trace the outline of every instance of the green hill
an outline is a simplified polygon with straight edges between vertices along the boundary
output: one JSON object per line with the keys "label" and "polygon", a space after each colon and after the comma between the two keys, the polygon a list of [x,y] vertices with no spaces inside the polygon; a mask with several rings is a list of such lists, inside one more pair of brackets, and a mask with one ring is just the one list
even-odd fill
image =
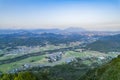
{"label": "green hill", "polygon": [[120,52],[120,33],[119,35],[107,36],[104,37],[92,43],[87,45],[86,48],[91,50],[103,52]]}
{"label": "green hill", "polygon": [[120,80],[120,56],[118,56],[118,57],[114,59],[110,62],[100,67],[93,70],[88,71],[84,76],[79,79],[80,80]]}

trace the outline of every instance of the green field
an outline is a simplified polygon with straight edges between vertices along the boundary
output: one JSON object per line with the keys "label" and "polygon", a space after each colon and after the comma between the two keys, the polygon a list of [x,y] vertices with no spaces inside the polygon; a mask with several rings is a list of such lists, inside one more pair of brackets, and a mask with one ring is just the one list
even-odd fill
{"label": "green field", "polygon": [[[48,66],[52,66],[60,64],[66,63],[66,60],[70,59],[79,58],[83,59],[83,58],[98,57],[105,57],[110,56],[115,57],[120,54],[115,54],[111,53],[107,54],[94,51],[88,51],[80,52],[70,51],[66,51],[63,55],[62,59],[59,61],[53,63],[49,63],[45,57],[48,55],[50,54],[48,54],[37,56],[31,57],[24,59],[23,59],[19,61],[14,62],[7,64],[0,65],[0,71],[5,72],[6,72],[13,69],[18,68],[25,64],[29,64],[33,66],[40,65]],[[0,57],[0,60],[12,58],[19,56],[21,55],[8,55],[10,56]],[[90,65],[92,63],[94,63],[88,60],[86,60],[82,62],[85,62],[83,63]]]}
{"label": "green field", "polygon": [[[19,67],[23,65],[28,63],[31,64],[35,62],[37,61],[41,61],[44,57],[45,59],[45,55],[40,56],[32,57],[25,59],[24,59],[20,61],[15,62],[7,64],[0,65],[0,71],[5,72]],[[32,62],[33,60],[34,62]]]}

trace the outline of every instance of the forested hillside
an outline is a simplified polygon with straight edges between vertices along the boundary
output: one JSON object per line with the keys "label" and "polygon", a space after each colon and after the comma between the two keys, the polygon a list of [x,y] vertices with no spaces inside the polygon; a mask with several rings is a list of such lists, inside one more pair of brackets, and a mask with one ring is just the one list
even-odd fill
{"label": "forested hillside", "polygon": [[107,36],[100,39],[92,43],[87,45],[86,48],[91,50],[103,52],[119,52],[120,50],[120,33],[119,35]]}
{"label": "forested hillside", "polygon": [[120,80],[120,56],[118,56],[118,57],[114,59],[108,63],[100,67],[93,70],[88,71],[88,73],[86,74],[81,78],[78,80]]}

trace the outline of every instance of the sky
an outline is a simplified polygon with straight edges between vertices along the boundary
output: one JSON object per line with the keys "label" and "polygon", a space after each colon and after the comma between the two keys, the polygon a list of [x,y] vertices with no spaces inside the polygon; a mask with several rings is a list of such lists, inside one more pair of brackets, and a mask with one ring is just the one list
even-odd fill
{"label": "sky", "polygon": [[0,0],[0,29],[38,29],[43,28],[47,29],[54,28],[64,29],[70,27],[78,27],[83,28],[89,30],[101,30],[116,31],[120,31],[120,0]]}

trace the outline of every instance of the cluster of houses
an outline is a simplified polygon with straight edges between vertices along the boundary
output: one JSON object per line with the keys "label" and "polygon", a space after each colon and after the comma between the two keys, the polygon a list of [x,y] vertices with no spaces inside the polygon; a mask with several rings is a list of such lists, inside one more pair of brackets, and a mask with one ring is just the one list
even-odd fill
{"label": "cluster of houses", "polygon": [[21,71],[26,70],[33,67],[32,65],[25,63],[27,64],[23,64],[21,67],[17,68],[14,69],[9,71],[8,73],[16,73]]}
{"label": "cluster of houses", "polygon": [[58,61],[62,59],[62,55],[65,53],[62,52],[58,52],[51,54],[45,57],[49,60],[47,61],[50,62],[50,63]]}
{"label": "cluster of houses", "polygon": [[29,47],[25,46],[18,46],[17,49],[14,49],[5,53],[9,54],[13,53],[11,54],[20,54],[18,53],[24,54],[31,53],[33,51],[39,50],[40,48],[40,46],[34,46],[36,47],[32,46]]}

